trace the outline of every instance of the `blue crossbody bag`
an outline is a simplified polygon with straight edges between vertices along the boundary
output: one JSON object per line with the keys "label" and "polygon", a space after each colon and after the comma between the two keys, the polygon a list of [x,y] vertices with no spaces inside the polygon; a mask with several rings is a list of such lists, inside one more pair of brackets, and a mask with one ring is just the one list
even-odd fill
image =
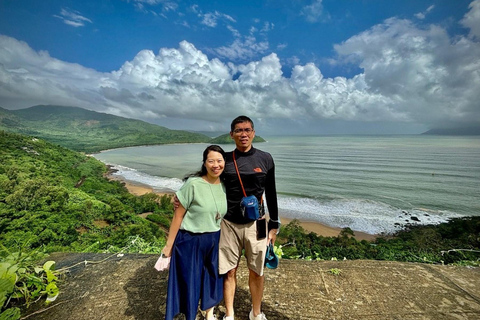
{"label": "blue crossbody bag", "polygon": [[239,171],[237,165],[235,158],[235,152],[233,152],[233,158],[236,171],[241,185],[244,196],[240,202],[240,206],[242,210],[243,216],[247,219],[252,221],[257,220],[260,218],[260,214],[259,205],[257,197],[253,195],[249,196],[247,196],[245,191]]}

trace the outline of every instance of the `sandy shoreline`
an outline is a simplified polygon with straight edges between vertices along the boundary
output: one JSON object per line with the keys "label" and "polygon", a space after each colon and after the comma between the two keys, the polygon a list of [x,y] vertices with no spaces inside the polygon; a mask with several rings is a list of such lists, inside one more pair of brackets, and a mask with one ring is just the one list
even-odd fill
{"label": "sandy shoreline", "polygon": [[[300,221],[300,225],[308,232],[313,232],[319,235],[329,237],[334,237],[339,235],[341,228],[332,227],[324,225],[320,223],[311,221]],[[116,176],[109,175],[108,178],[114,180],[122,181],[129,192],[135,195],[142,195],[148,193],[153,192],[159,195],[171,194],[173,193],[162,192],[158,192],[154,191],[152,187],[138,183],[134,183]],[[358,240],[373,240],[377,236],[357,231],[354,231],[355,237]],[[283,225],[285,225],[294,219],[283,216],[280,212],[280,217]]]}

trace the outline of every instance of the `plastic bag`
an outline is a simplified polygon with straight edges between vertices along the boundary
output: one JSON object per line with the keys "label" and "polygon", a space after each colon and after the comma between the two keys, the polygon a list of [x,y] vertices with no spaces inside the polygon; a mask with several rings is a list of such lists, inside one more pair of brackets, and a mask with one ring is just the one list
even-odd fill
{"label": "plastic bag", "polygon": [[168,270],[170,263],[170,257],[165,257],[162,253],[155,264],[154,268],[158,271]]}

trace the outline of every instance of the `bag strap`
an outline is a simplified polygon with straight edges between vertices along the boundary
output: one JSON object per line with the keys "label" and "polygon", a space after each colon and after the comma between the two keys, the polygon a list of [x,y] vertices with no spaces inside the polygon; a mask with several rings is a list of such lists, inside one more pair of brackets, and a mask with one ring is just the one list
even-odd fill
{"label": "bag strap", "polygon": [[233,152],[233,159],[236,171],[241,185],[244,196],[247,197],[242,181],[237,165],[235,157],[235,149]]}
{"label": "bag strap", "polygon": [[[244,196],[245,197],[247,197],[243,184],[238,168],[237,163],[235,157],[235,150],[231,153],[233,153],[233,159],[236,171],[241,185]],[[261,198],[260,204],[263,204],[263,195]]]}

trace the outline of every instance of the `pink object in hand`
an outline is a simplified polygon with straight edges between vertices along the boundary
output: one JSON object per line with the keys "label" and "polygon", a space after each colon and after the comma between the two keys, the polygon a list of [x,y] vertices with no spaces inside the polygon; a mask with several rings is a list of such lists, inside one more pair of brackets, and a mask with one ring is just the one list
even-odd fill
{"label": "pink object in hand", "polygon": [[159,271],[167,270],[169,267],[170,261],[170,257],[165,257],[162,253],[155,264],[154,268]]}

